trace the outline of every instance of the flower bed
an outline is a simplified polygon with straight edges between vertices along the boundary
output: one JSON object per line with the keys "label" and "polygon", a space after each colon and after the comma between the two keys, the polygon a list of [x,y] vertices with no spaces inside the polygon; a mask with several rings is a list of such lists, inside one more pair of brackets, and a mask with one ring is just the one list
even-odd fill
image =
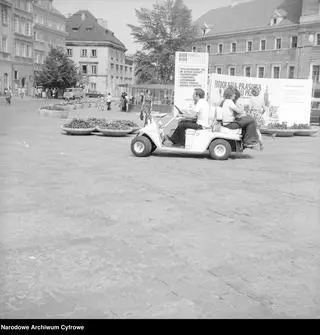
{"label": "flower bed", "polygon": [[113,120],[107,121],[106,119],[102,118],[89,117],[86,120],[78,118],[79,119],[74,119],[67,124],[63,125],[62,128],[65,132],[72,134],[78,134],[76,133],[82,134],[86,133],[86,128],[91,131],[87,131],[87,133],[97,132],[106,136],[125,136],[135,131],[139,128],[138,124],[128,120]]}
{"label": "flower bed", "polygon": [[283,122],[284,123],[272,123],[268,125],[265,127],[261,127],[260,131],[263,134],[281,137],[303,136],[310,136],[314,135],[318,133],[318,129],[315,129],[311,127],[307,124],[292,124],[294,125],[287,127],[287,123]]}

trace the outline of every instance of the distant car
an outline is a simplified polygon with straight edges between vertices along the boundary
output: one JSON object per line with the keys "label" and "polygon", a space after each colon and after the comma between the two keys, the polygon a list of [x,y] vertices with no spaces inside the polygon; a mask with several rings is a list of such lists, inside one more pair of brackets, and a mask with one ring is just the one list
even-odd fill
{"label": "distant car", "polygon": [[310,122],[311,123],[312,123],[316,124],[320,126],[320,109],[311,109]]}
{"label": "distant car", "polygon": [[64,93],[63,96],[64,99],[67,100],[71,100],[84,98],[84,92],[82,88],[67,88]]}
{"label": "distant car", "polygon": [[96,91],[94,91],[86,93],[86,97],[91,98],[99,98],[104,97],[104,94],[101,93]]}

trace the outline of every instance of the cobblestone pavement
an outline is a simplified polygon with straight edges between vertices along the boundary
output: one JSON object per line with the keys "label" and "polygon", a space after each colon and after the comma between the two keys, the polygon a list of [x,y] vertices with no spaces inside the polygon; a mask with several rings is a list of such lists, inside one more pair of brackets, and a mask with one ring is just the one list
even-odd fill
{"label": "cobblestone pavement", "polygon": [[[319,197],[320,137],[265,138],[265,152],[250,151],[223,162],[213,161],[206,157],[163,156],[158,154],[145,158],[135,158],[129,149],[132,137],[112,138],[97,136],[67,136],[61,134],[60,127],[64,121],[56,118],[40,116],[36,111],[40,101],[29,101],[8,107],[0,106],[0,165],[1,208],[0,219],[0,318],[320,318]],[[108,117],[139,121],[135,113],[127,114],[114,110],[104,114]],[[98,117],[102,116],[93,109],[71,112],[77,116],[93,114]]]}

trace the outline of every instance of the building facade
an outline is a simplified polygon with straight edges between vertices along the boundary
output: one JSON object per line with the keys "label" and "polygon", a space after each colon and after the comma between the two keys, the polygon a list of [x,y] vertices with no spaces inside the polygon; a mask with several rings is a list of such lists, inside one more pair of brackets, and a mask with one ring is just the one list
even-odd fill
{"label": "building facade", "polygon": [[89,92],[96,91],[105,94],[110,92],[113,96],[119,96],[121,91],[118,85],[133,82],[133,65],[130,59],[125,55],[126,49],[122,42],[107,28],[107,23],[104,21],[102,26],[101,19],[97,19],[88,11],[79,11],[67,19],[67,30],[68,34],[66,42],[67,54],[77,64],[84,77],[85,90]]}
{"label": "building facade", "polygon": [[13,40],[12,79],[12,90],[14,94],[18,94],[23,88],[25,94],[31,94],[33,89],[33,76],[34,72],[33,63],[33,38],[32,34],[33,18],[33,9],[31,0],[15,0],[13,3]]}
{"label": "building facade", "polygon": [[66,17],[64,16],[58,11],[53,7],[53,0],[34,0],[33,13],[33,22],[34,52],[33,59],[35,66],[35,71],[40,70],[42,65],[52,46],[53,47],[58,47],[65,48],[65,42],[67,34],[66,31]]}
{"label": "building facade", "polygon": [[197,20],[200,31],[199,37],[191,48],[192,51],[209,52],[209,72],[233,75],[274,78],[313,78],[313,91],[314,103],[320,95],[320,0],[254,0],[244,3],[234,4],[230,6],[210,11]]}
{"label": "building facade", "polygon": [[6,0],[0,0],[0,36],[0,94],[3,94],[4,89],[12,85],[12,60],[13,38],[13,26],[12,28],[13,20],[12,22],[13,5],[12,1]]}
{"label": "building facade", "polygon": [[[66,34],[65,29],[66,18],[55,9],[52,5],[53,0],[0,0],[0,9],[1,13],[0,32],[0,92],[2,95],[5,88],[11,88],[14,95],[22,92],[26,95],[30,95],[33,93],[34,81],[34,71],[40,70],[40,67],[49,51],[51,46],[59,46],[64,47]],[[38,41],[38,36],[41,36],[41,41]],[[41,17],[41,21],[39,24],[39,17]]]}

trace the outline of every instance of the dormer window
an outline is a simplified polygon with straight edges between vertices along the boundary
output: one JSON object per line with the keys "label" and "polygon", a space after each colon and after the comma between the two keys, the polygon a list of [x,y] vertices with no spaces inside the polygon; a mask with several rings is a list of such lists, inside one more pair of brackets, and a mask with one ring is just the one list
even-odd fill
{"label": "dormer window", "polygon": [[281,9],[276,9],[274,12],[272,17],[270,23],[271,26],[279,24],[285,17],[286,19],[287,13],[285,10]]}
{"label": "dormer window", "polygon": [[209,31],[210,30],[208,25],[205,23],[204,23],[201,28],[202,36],[205,36]]}

